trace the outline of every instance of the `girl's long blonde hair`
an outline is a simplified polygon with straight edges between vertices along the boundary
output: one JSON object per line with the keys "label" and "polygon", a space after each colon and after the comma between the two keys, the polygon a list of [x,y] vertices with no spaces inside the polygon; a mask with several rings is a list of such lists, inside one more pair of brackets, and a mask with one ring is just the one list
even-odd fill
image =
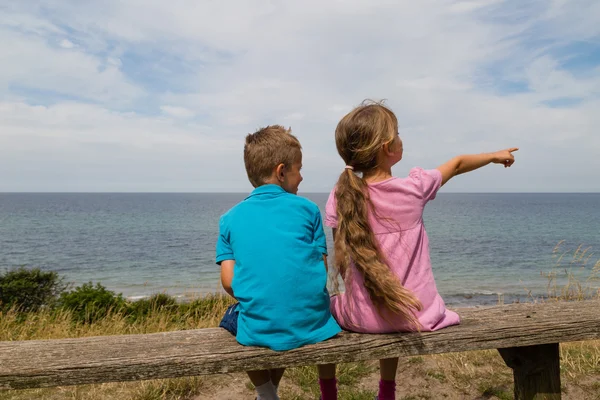
{"label": "girl's long blonde hair", "polygon": [[[365,102],[344,116],[338,124],[335,132],[336,146],[339,154],[347,165],[354,169],[346,168],[339,177],[335,191],[338,224],[335,239],[335,270],[345,276],[351,261],[364,278],[364,283],[371,300],[381,315],[384,309],[402,317],[411,325],[418,329],[420,324],[414,312],[422,309],[422,304],[411,291],[403,287],[400,281],[389,268],[387,261],[380,249],[368,220],[369,210],[376,216],[376,211],[369,197],[368,186],[365,180],[355,173],[366,173],[378,167],[378,155],[384,144],[393,142],[398,130],[398,122],[393,112],[381,103]],[[333,282],[338,280],[336,275]]]}

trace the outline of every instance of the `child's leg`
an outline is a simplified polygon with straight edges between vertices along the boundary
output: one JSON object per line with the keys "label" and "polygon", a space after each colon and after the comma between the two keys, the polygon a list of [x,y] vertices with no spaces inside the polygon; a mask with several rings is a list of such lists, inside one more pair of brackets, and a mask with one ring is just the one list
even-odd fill
{"label": "child's leg", "polygon": [[258,395],[258,400],[279,400],[275,387],[271,381],[271,374],[270,370],[256,370],[254,371],[247,371],[248,376],[255,387]]}
{"label": "child's leg", "polygon": [[379,360],[380,362],[380,375],[382,380],[391,381],[395,381],[396,374],[399,358],[391,358],[387,359],[383,359]]}
{"label": "child's leg", "polygon": [[399,358],[391,358],[387,359],[380,359],[380,378],[378,400],[395,400],[395,379],[398,363]]}
{"label": "child's leg", "polygon": [[[285,370],[286,369],[273,369],[271,370],[263,370],[247,371],[247,374],[255,387],[258,395],[258,399],[263,400],[279,400],[277,393],[277,388]],[[228,307],[222,320],[219,326],[225,329],[235,336],[237,335],[237,324],[239,311],[237,309],[240,303],[236,303]]]}
{"label": "child's leg", "polygon": [[276,369],[272,369],[268,372],[270,372],[270,379],[273,384],[277,389],[286,369],[284,368],[278,368]]}
{"label": "child's leg", "polygon": [[321,394],[321,400],[337,400],[337,391],[336,368],[336,364],[325,364],[323,365],[319,365],[317,366],[319,377],[319,382]]}

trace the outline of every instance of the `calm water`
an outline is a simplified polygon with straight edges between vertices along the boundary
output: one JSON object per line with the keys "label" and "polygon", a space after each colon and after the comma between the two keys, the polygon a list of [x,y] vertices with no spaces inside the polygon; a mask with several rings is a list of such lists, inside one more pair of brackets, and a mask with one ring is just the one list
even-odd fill
{"label": "calm water", "polygon": [[[220,290],[218,268],[214,263],[214,249],[220,215],[243,198],[244,194],[0,194],[0,269],[23,265],[57,271],[76,284],[89,281],[98,281],[109,288],[130,297],[142,296],[158,292],[165,292],[175,295],[192,295]],[[540,272],[551,271],[556,261],[551,252],[560,240],[566,241],[561,247],[562,251],[573,250],[582,243],[600,253],[600,194],[457,194],[441,193],[427,207],[424,219],[430,237],[431,255],[438,288],[449,304],[473,304],[496,303],[501,292],[506,300],[526,299],[528,290],[537,295],[546,293],[547,280],[540,276]],[[303,194],[323,208],[328,194]],[[576,272],[585,277],[599,257],[592,256],[586,269],[575,268]],[[329,244],[331,249],[331,232],[327,229]]]}

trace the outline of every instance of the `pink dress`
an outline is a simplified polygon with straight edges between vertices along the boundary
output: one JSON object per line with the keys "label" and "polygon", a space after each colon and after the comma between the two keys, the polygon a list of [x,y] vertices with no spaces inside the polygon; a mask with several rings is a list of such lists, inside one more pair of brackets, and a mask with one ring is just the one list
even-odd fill
{"label": "pink dress", "polygon": [[[422,217],[424,208],[427,202],[434,199],[442,181],[441,173],[437,170],[424,170],[420,168],[413,168],[407,178],[392,178],[380,182],[369,184],[369,193],[378,217],[369,214],[369,221],[378,241],[381,250],[387,258],[389,266],[404,286],[412,291],[423,304],[423,309],[416,314],[422,326],[421,331],[432,331],[461,323],[458,314],[446,308],[443,300],[439,294],[434,280],[429,252],[429,244]],[[371,301],[365,288],[363,277],[352,264],[345,280],[346,291],[331,298],[331,312],[341,327],[347,330],[366,333],[378,333],[408,331],[414,330],[399,316],[386,311],[381,316]],[[336,229],[337,223],[335,188],[331,193],[327,202],[325,224]]]}

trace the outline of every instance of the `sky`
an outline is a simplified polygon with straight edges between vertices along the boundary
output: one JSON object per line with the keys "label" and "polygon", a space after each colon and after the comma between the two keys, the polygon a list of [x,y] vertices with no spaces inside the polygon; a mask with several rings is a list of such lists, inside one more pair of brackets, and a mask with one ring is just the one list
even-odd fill
{"label": "sky", "polygon": [[279,1],[275,0],[115,0],[93,1],[22,0],[0,3],[0,192],[245,192],[252,189],[245,174],[242,155],[245,135],[271,123],[289,126],[302,143],[304,155],[302,192],[329,192],[345,166],[335,149],[334,130],[340,118],[365,99],[385,100],[398,117],[405,158],[393,169],[401,177],[413,167],[434,168],[458,154],[487,152],[518,146],[515,165],[507,170],[496,164],[454,179],[442,190],[450,192],[600,192],[600,3],[596,0],[474,0],[470,1],[328,0]]}

